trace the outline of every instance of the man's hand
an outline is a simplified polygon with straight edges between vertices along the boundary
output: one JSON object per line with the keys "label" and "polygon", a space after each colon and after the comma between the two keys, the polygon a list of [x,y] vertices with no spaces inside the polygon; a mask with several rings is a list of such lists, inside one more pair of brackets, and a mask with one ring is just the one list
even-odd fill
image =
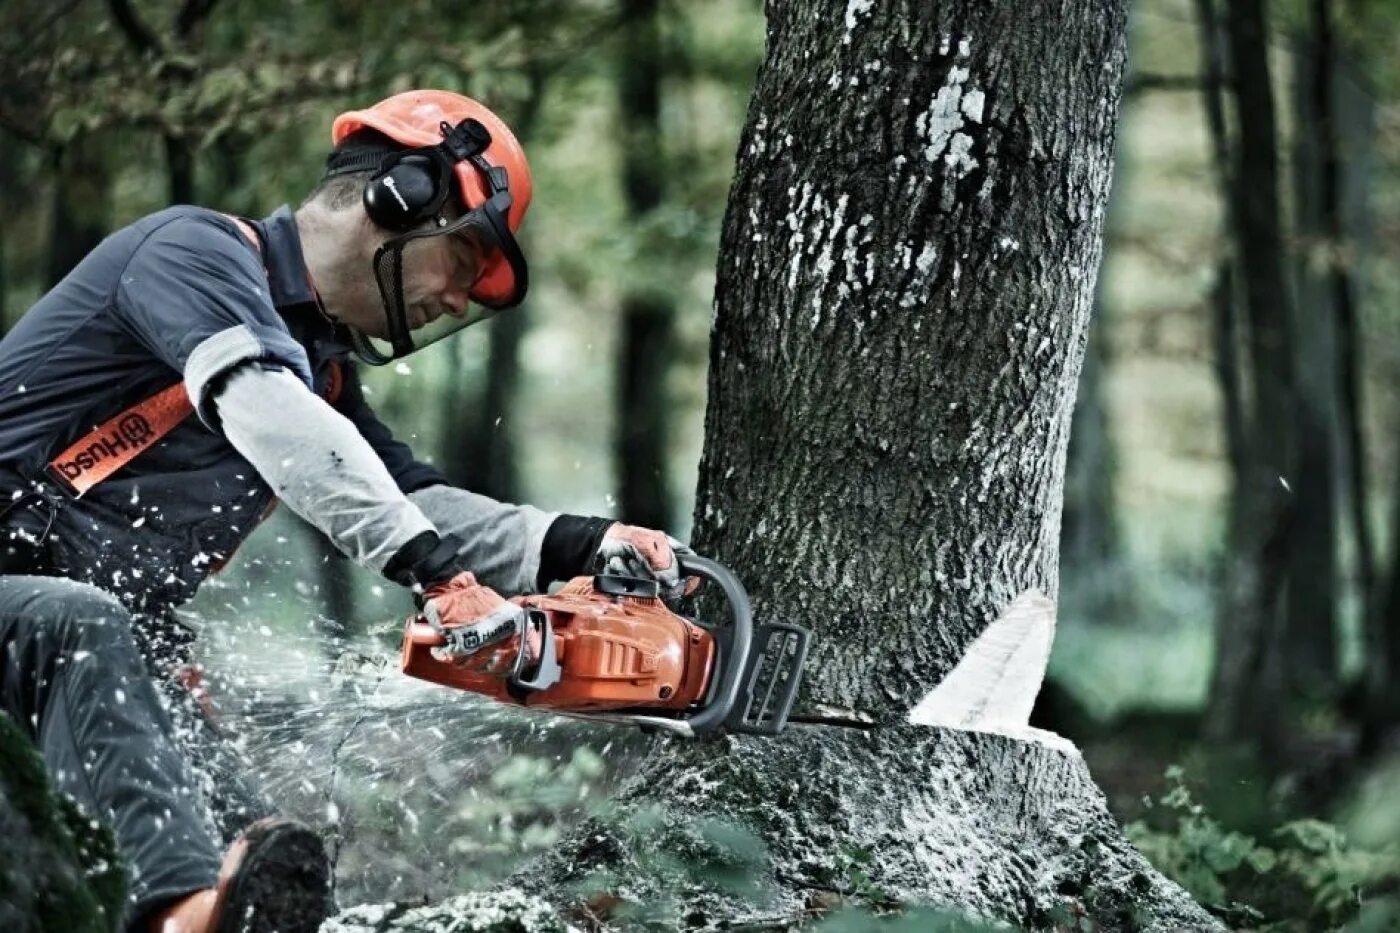
{"label": "man's hand", "polygon": [[641,527],[615,523],[605,532],[594,558],[599,573],[653,579],[659,584],[661,598],[670,603],[694,592],[700,581],[697,577],[682,578],[676,554],[693,554],[689,548],[662,532]]}
{"label": "man's hand", "polygon": [[[422,614],[429,624],[444,636],[447,644],[438,650],[441,656],[473,671],[503,678],[513,671],[522,645],[522,633],[527,631],[524,609],[507,601],[490,588],[478,583],[472,573],[462,571],[446,582],[429,587],[423,594]],[[540,655],[540,634],[532,630],[528,636],[526,665]]]}

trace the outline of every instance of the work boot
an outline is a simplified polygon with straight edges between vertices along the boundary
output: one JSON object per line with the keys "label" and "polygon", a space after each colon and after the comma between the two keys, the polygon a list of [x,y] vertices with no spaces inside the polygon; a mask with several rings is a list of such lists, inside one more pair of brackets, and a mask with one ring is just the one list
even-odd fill
{"label": "work boot", "polygon": [[151,933],[316,933],[329,909],[328,887],[329,867],[320,838],[305,825],[285,818],[271,817],[253,823],[234,841],[223,861],[216,887],[194,892],[153,915],[148,926]]}

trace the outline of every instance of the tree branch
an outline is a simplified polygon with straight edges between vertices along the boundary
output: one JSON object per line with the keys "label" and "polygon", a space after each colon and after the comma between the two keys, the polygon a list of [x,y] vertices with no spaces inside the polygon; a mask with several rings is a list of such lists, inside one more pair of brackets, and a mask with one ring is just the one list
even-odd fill
{"label": "tree branch", "polygon": [[107,0],[109,9],[116,23],[136,51],[142,54],[163,55],[163,47],[159,39],[139,16],[128,0]]}
{"label": "tree branch", "polygon": [[175,19],[174,26],[177,37],[184,39],[208,17],[218,0],[185,0]]}
{"label": "tree branch", "polygon": [[1156,74],[1146,73],[1132,76],[1125,85],[1124,94],[1133,95],[1157,91],[1180,92],[1199,92],[1214,86],[1207,80],[1195,74]]}
{"label": "tree branch", "polygon": [[41,35],[75,10],[85,0],[66,0],[66,2],[56,4],[49,14],[24,35],[7,50],[6,58],[16,57],[21,53],[31,48]]}

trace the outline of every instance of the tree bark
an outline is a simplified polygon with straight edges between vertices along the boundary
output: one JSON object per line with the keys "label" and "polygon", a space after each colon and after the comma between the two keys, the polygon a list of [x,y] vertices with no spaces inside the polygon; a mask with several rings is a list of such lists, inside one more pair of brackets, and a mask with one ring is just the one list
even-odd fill
{"label": "tree bark", "polygon": [[1266,40],[1266,17],[1262,0],[1234,0],[1227,7],[1226,31],[1233,74],[1232,88],[1239,134],[1231,216],[1245,299],[1245,341],[1249,357],[1249,393],[1243,468],[1235,480],[1224,593],[1217,633],[1217,654],[1207,718],[1208,731],[1217,739],[1256,742],[1267,751],[1276,751],[1284,739],[1286,717],[1279,715],[1283,680],[1282,658],[1284,596],[1292,542],[1293,502],[1290,485],[1297,481],[1293,434],[1294,376],[1290,299],[1283,270],[1283,242],[1280,218],[1277,137]]}
{"label": "tree bark", "polygon": [[[651,285],[634,286],[622,297],[621,334],[617,354],[617,414],[615,456],[619,488],[619,515],[625,520],[655,529],[672,526],[672,492],[667,469],[670,411],[666,382],[674,353],[674,296]],[[664,72],[659,0],[621,0],[622,32],[619,83],[619,119],[621,124],[623,193],[631,226],[643,229],[651,214],[663,203],[667,170],[660,121]],[[639,251],[638,262],[652,267],[667,260],[647,237]]]}
{"label": "tree bark", "polygon": [[[1232,478],[1240,476],[1244,471],[1245,421],[1239,346],[1239,320],[1235,269],[1236,259],[1231,237],[1235,228],[1233,196],[1234,189],[1234,156],[1225,114],[1226,72],[1224,45],[1219,22],[1213,0],[1195,0],[1195,13],[1198,26],[1203,82],[1201,89],[1217,187],[1225,215],[1226,253],[1217,264],[1216,277],[1211,297],[1211,328],[1215,354],[1215,372],[1220,391],[1225,448]],[[1233,515],[1238,499],[1232,493],[1227,510]],[[1232,529],[1237,523],[1232,516],[1227,525]]]}
{"label": "tree bark", "polygon": [[1100,254],[1123,65],[1124,3],[986,4],[963,0],[851,4],[842,22],[811,0],[768,4],[768,45],[743,134],[722,237],[695,542],[747,580],[758,618],[801,622],[815,631],[799,713],[813,724],[767,740],[739,736],[659,750],[618,800],[618,816],[588,824],[517,881],[560,902],[565,879],[615,877],[609,894],[645,904],[658,925],[786,927],[839,900],[941,904],[1027,928],[1051,928],[1068,910],[1106,928],[1207,929],[1219,926],[1123,841],[1080,757],[1063,741],[1008,724],[1001,734],[913,724],[910,714],[1010,604],[1055,591],[1066,442]]}
{"label": "tree bark", "polygon": [[[514,406],[520,378],[519,347],[528,327],[528,307],[511,310],[489,323],[485,337],[488,342],[486,374],[478,392],[470,392],[459,385],[445,398],[444,419],[443,470],[451,481],[475,492],[503,501],[516,501],[520,495],[518,459],[514,433]],[[529,256],[527,237],[521,236],[522,247]],[[455,346],[453,359],[460,359],[460,346]]]}

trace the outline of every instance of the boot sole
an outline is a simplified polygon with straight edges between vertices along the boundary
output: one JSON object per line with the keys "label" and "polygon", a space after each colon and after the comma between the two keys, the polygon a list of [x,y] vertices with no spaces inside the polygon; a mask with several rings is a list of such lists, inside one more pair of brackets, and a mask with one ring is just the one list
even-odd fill
{"label": "boot sole", "polygon": [[306,827],[294,824],[278,824],[249,842],[249,848],[228,887],[228,892],[214,933],[315,933],[329,912],[329,867],[320,837]]}

